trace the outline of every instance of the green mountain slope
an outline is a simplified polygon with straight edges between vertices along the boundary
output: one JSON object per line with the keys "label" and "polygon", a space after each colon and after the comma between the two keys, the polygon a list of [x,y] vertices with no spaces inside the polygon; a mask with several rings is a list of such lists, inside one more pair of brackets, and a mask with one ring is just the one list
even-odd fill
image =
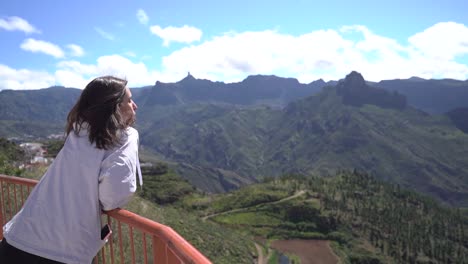
{"label": "green mountain slope", "polygon": [[433,80],[435,79],[427,80],[415,77],[407,79],[386,80],[375,83],[372,85],[391,91],[395,91],[406,96],[409,104],[428,113],[437,113],[441,114],[452,110],[456,108],[467,107],[468,97],[468,81],[461,81],[450,79]]}
{"label": "green mountain slope", "polygon": [[254,255],[256,255],[252,237],[238,230],[233,230],[213,222],[208,221],[204,221],[198,216],[197,211],[187,210],[188,206],[181,206],[181,201],[186,197],[193,197],[201,195],[193,186],[176,174],[164,163],[159,163],[151,167],[143,167],[144,183],[143,189],[138,189],[137,194],[125,208],[133,212],[160,223],[171,227],[214,263],[251,263]]}
{"label": "green mountain slope", "polygon": [[[235,108],[231,106],[209,105],[200,105],[182,108],[169,115],[162,114],[153,126],[142,129],[142,143],[167,160],[208,168],[217,168],[242,177],[248,181],[258,180],[262,177],[280,175],[286,173],[317,174],[334,174],[337,170],[357,168],[374,174],[379,178],[389,180],[435,196],[451,204],[468,206],[468,180],[465,176],[468,172],[468,136],[454,126],[447,116],[433,116],[406,106],[403,96],[367,86],[360,74],[352,73],[335,87],[327,87],[322,93],[292,103],[282,110],[267,107],[255,108]],[[213,177],[210,191],[219,191],[219,177]],[[206,189],[206,181],[202,186],[192,177],[191,182]],[[242,183],[237,180],[229,183]]]}
{"label": "green mountain slope", "polygon": [[158,82],[148,90],[144,92],[141,102],[141,106],[152,105],[180,105],[196,103],[224,103],[240,105],[250,105],[267,104],[277,106],[283,106],[292,101],[318,92],[321,88],[327,84],[323,80],[319,80],[306,84],[299,83],[296,79],[273,76],[261,75],[249,76],[241,82],[233,83],[214,82],[202,79],[197,79],[189,73],[185,78],[178,82],[174,83],[166,83]]}
{"label": "green mountain slope", "polygon": [[446,113],[446,114],[452,121],[455,126],[462,131],[466,133],[468,133],[468,108],[457,108],[450,111]]}
{"label": "green mountain slope", "polygon": [[[368,174],[355,171],[340,171],[329,177],[309,177],[289,175],[264,179],[261,183],[247,186],[232,192],[214,195],[208,195],[196,189],[171,170],[168,164],[159,163],[151,167],[143,166],[143,171],[145,186],[136,193],[141,197],[135,197],[126,209],[169,226],[175,230],[215,263],[251,263],[258,254],[254,246],[253,237],[257,237],[256,243],[263,243],[266,248],[271,242],[278,239],[315,239],[332,241],[333,250],[344,263],[466,263],[468,259],[468,220],[460,209],[447,208],[430,198],[408,190],[397,184],[388,184]],[[11,161],[22,157],[21,151],[11,142],[0,140],[0,151]]]}
{"label": "green mountain slope", "polygon": [[47,122],[63,122],[66,115],[73,105],[80,94],[81,90],[61,87],[54,87],[45,89],[24,91],[8,90],[0,91],[0,113],[2,113],[0,120],[12,120],[16,121],[27,120],[31,120]]}
{"label": "green mountain slope", "polygon": [[459,210],[445,208],[430,198],[405,190],[398,185],[393,185],[382,182],[367,174],[356,172],[341,172],[329,178],[318,177],[306,178],[294,176],[287,176],[269,180],[232,192],[214,197],[209,203],[205,204],[204,211],[208,219],[232,228],[248,231],[255,236],[265,239],[267,245],[278,239],[315,239],[332,241],[333,249],[343,263],[466,263],[468,259],[468,237],[466,231],[468,220]]}
{"label": "green mountain slope", "polygon": [[[135,98],[140,104],[137,126],[140,132],[142,145],[145,150],[170,163],[181,174],[201,189],[212,192],[226,191],[256,181],[262,177],[280,175],[284,173],[319,174],[333,174],[336,170],[357,168],[374,174],[378,177],[402,184],[433,195],[452,204],[467,206],[467,161],[468,143],[467,134],[462,132],[464,122],[457,116],[428,115],[409,106],[402,95],[368,86],[360,74],[353,72],[335,86],[326,87],[319,94],[292,102],[282,109],[265,106],[243,106],[219,103],[233,95],[234,87],[240,91],[236,96],[248,96],[250,91],[254,96],[242,103],[249,104],[281,97],[283,89],[293,89],[298,81],[270,76],[252,76],[234,86],[197,79],[190,76],[175,84],[161,84],[135,92]],[[51,88],[37,91],[0,91],[0,136],[46,136],[52,133],[62,133],[66,114],[79,93],[78,89]],[[164,98],[157,87],[165,91],[177,103],[160,103]],[[193,104],[210,100],[209,90],[218,95],[211,99],[217,104]],[[269,86],[273,87],[274,92],[268,91]]]}
{"label": "green mountain slope", "polygon": [[13,175],[18,175],[22,172],[15,165],[16,163],[25,159],[25,154],[23,150],[16,144],[12,142],[0,137],[0,174]]}
{"label": "green mountain slope", "polygon": [[79,96],[81,90],[61,87],[53,87],[45,89],[20,91],[8,90],[0,91],[0,137],[43,137],[50,134],[63,133],[66,116],[73,105]]}
{"label": "green mountain slope", "polygon": [[[462,201],[466,207],[468,185],[464,176],[467,172],[467,163],[468,139],[467,135],[455,128],[445,116],[429,116],[411,108],[397,110],[380,108],[373,105],[367,105],[358,108],[335,103],[340,98],[333,95],[326,97],[317,109],[309,109],[313,102],[305,100],[297,104],[294,112],[285,116],[282,120],[287,120],[283,127],[296,127],[295,132],[285,129],[274,138],[271,142],[281,142],[278,149],[273,144],[269,152],[273,153],[270,159],[274,166],[270,166],[271,172],[282,169],[282,164],[288,164],[292,168],[300,168],[307,173],[332,173],[338,169],[349,169],[356,168],[370,172],[381,178],[396,182],[436,196],[450,203],[456,204]],[[308,113],[307,116],[294,116],[298,112]]]}

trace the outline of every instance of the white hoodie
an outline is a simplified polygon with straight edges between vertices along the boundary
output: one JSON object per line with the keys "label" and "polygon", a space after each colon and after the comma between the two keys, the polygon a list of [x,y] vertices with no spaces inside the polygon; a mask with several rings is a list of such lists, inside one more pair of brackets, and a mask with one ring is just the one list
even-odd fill
{"label": "white hoodie", "polygon": [[100,237],[101,223],[101,210],[109,210],[124,206],[136,190],[136,171],[139,167],[138,156],[138,132],[132,128],[127,128],[124,134],[121,145],[108,150],[97,149],[89,140],[86,129],[82,130],[78,136],[73,132],[69,134],[62,149],[45,174],[33,190],[22,208],[4,227],[4,236],[9,244],[23,251],[49,259],[61,262],[74,264],[91,263],[93,258],[104,244]]}

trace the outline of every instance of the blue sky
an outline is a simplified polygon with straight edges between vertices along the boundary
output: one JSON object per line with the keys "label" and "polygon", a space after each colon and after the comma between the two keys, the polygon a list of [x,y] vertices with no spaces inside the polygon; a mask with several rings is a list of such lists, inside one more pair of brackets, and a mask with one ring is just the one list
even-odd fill
{"label": "blue sky", "polygon": [[327,81],[340,79],[353,70],[360,72],[366,80],[375,81],[416,76],[428,79],[450,78],[464,80],[468,78],[468,3],[464,1],[302,1],[298,0],[282,1],[245,0],[229,1],[137,1],[52,1],[48,0],[36,1],[0,1],[0,89],[35,89],[58,85],[81,88],[96,76],[111,74],[128,79],[130,87],[153,85],[156,81],[173,82],[181,80],[189,72],[196,78],[227,82],[238,82],[250,75],[261,74],[296,78],[304,84],[321,78]]}

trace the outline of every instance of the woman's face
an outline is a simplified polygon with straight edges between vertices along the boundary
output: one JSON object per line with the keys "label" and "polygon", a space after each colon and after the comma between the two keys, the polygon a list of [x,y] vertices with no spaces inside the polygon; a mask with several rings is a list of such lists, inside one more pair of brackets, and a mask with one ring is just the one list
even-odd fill
{"label": "woman's face", "polygon": [[132,99],[132,95],[130,90],[127,86],[126,89],[126,93],[123,100],[120,104],[120,110],[125,121],[127,125],[130,125],[134,123],[136,119],[136,114],[137,106]]}

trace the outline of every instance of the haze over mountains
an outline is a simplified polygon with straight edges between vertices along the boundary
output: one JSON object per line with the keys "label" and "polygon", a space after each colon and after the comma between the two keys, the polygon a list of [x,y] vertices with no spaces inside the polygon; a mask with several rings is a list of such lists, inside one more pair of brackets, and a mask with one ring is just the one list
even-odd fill
{"label": "haze over mountains", "polygon": [[[176,83],[157,83],[153,86],[133,90],[135,100],[139,106],[138,123],[142,146],[159,158],[176,164],[181,174],[201,189],[214,192],[229,190],[267,176],[277,176],[287,173],[313,174],[325,176],[341,169],[355,169],[367,171],[378,177],[430,194],[454,205],[468,206],[468,136],[465,129],[467,116],[462,114],[468,106],[468,85],[467,81],[415,79],[384,81],[377,83],[366,82],[359,73],[353,72],[338,82],[315,81],[309,84],[300,84],[294,79],[271,76],[250,76],[241,82],[228,84],[196,79],[190,75]],[[50,88],[36,91],[0,91],[0,136],[7,137],[30,134],[42,137],[53,131],[61,133],[66,115],[79,94],[77,89]],[[451,111],[448,115],[442,114]]]}

